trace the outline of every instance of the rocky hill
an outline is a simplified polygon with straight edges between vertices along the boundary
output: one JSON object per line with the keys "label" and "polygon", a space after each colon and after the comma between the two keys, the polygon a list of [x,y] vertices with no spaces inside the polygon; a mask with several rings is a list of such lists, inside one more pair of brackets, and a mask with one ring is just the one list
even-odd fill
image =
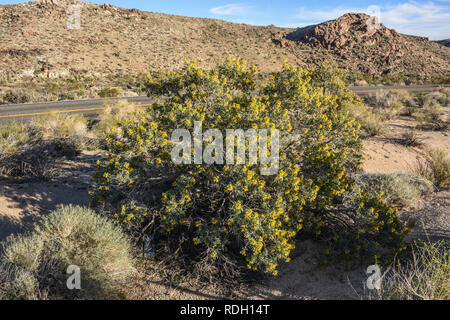
{"label": "rocky hill", "polygon": [[290,40],[308,43],[313,46],[330,50],[344,59],[352,61],[359,61],[359,70],[368,73],[376,73],[380,72],[384,74],[395,73],[405,73],[418,74],[422,72],[444,72],[450,63],[448,51],[440,48],[426,38],[404,35],[386,27],[382,23],[376,24],[367,14],[348,13],[338,19],[299,29],[287,35]]}
{"label": "rocky hill", "polygon": [[81,7],[81,30],[67,29],[67,7],[74,1],[60,0],[38,0],[33,2],[0,6],[0,77],[19,75],[61,76],[81,72],[99,74],[136,73],[180,68],[185,60],[197,58],[201,66],[209,67],[230,53],[254,63],[264,72],[278,69],[284,57],[290,62],[302,66],[312,66],[326,59],[333,59],[349,71],[379,74],[419,74],[425,77],[433,75],[448,75],[450,68],[450,49],[425,38],[403,35],[384,27],[377,30],[367,30],[366,23],[368,16],[361,14],[348,14],[336,20],[298,30],[271,26],[254,26],[233,23],[212,19],[194,18],[141,11],[134,9],[125,9],[107,4],[99,5],[83,2],[75,2]]}

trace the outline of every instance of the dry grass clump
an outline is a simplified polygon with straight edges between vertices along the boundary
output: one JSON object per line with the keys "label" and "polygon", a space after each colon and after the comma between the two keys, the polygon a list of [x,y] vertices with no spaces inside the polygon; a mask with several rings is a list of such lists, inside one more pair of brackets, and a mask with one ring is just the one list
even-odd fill
{"label": "dry grass clump", "polygon": [[402,142],[405,146],[418,147],[422,146],[423,144],[423,139],[415,130],[411,129],[408,130],[402,133],[401,138]]}
{"label": "dry grass clump", "polygon": [[367,173],[356,176],[356,181],[361,188],[373,196],[378,196],[381,192],[383,195],[383,199],[390,205],[398,207],[404,207],[415,208],[422,199],[434,191],[433,184],[429,181],[418,175],[406,173]]}
{"label": "dry grass clump", "polygon": [[59,113],[53,113],[45,116],[35,118],[30,124],[31,130],[39,133],[43,140],[66,140],[70,141],[80,149],[84,148],[87,143],[95,137],[88,132],[88,120],[82,115],[66,115]]}
{"label": "dry grass clump", "polygon": [[[0,299],[105,299],[118,297],[120,284],[124,282],[133,270],[132,246],[130,241],[121,229],[108,219],[97,214],[91,210],[83,207],[68,205],[70,206],[60,206],[48,216],[44,217],[31,233],[9,238],[4,245],[4,253],[1,259],[0,268]],[[68,277],[66,270],[71,265],[78,266],[81,271],[81,290],[69,290],[66,284]]]}
{"label": "dry grass clump", "polygon": [[27,124],[8,124],[0,126],[0,175],[11,177],[18,177],[49,178],[56,174],[53,165],[58,158],[65,156],[72,157],[76,155],[88,144],[89,138],[87,131],[87,121],[81,116],[69,116],[65,117],[58,114],[53,114],[45,117],[38,118]]}
{"label": "dry grass clump", "polygon": [[362,104],[353,103],[355,104],[345,104],[343,107],[344,111],[348,112],[351,116],[355,118],[361,125],[361,127],[367,135],[371,136],[375,136],[384,134],[386,129],[386,124],[380,115],[373,112]]}
{"label": "dry grass clump", "polygon": [[16,123],[0,125],[0,175],[14,177],[52,178],[55,174],[54,163],[57,159],[64,157],[73,157],[77,155],[83,150],[97,148],[104,133],[108,132],[121,121],[128,117],[139,108],[125,100],[106,102],[106,109],[99,116],[99,120],[92,126],[83,115],[68,115],[56,112],[41,117],[37,117],[27,124],[20,124]]}
{"label": "dry grass clump", "polygon": [[87,127],[87,121],[82,115],[66,116],[57,113],[35,119],[31,122],[26,124],[19,124],[15,123],[11,124],[0,125],[0,175],[11,177],[30,177],[49,178],[53,176],[55,172],[53,165],[57,159],[65,156],[70,157],[76,156],[85,146],[92,145],[95,137],[89,134]]}
{"label": "dry grass clump", "polygon": [[426,152],[424,159],[417,159],[417,165],[415,169],[417,174],[432,182],[436,187],[441,188],[445,186],[450,183],[450,159],[446,150],[437,148],[438,149],[431,149]]}
{"label": "dry grass clump", "polygon": [[371,298],[382,300],[450,300],[450,252],[449,250],[450,242],[442,240],[434,243],[428,242],[420,242],[413,245],[411,256],[407,261],[401,261],[397,260],[382,278],[380,290],[376,290]]}
{"label": "dry grass clump", "polygon": [[26,126],[20,123],[9,123],[4,125],[0,125],[0,155],[11,154],[18,152],[20,148],[29,138],[29,133]]}
{"label": "dry grass clump", "polygon": [[131,114],[135,112],[139,109],[135,104],[131,103],[126,100],[118,100],[114,101],[105,101],[105,108],[99,115],[99,120],[92,128],[92,133],[98,137],[102,137],[104,132],[108,132],[120,122],[126,119],[129,119]]}

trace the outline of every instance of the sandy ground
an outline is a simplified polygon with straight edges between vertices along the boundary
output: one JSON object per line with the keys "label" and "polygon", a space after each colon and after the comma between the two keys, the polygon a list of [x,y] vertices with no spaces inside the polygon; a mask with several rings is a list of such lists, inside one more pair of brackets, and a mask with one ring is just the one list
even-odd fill
{"label": "sandy ground", "polygon": [[63,171],[62,176],[57,179],[50,181],[30,181],[26,182],[4,181],[0,181],[0,241],[4,240],[8,235],[16,234],[25,230],[43,215],[48,213],[55,209],[58,204],[67,204],[88,205],[89,199],[88,191],[93,170],[94,165],[98,157],[91,152],[85,152],[77,158],[70,161],[64,161],[58,165]]}
{"label": "sandy ground", "polygon": [[[227,297],[257,299],[359,299],[364,291],[364,282],[367,276],[363,267],[357,270],[345,271],[338,266],[330,267],[328,273],[315,268],[314,252],[318,250],[317,245],[310,242],[298,243],[291,263],[283,265],[279,276],[265,283],[252,286],[244,286],[231,293],[219,293],[214,286],[200,287],[189,283],[174,285],[160,279],[154,273],[142,272],[136,274],[134,288],[127,293],[128,299],[218,299]],[[28,228],[41,216],[53,210],[57,204],[68,203],[87,205],[89,198],[88,193],[90,177],[98,157],[92,153],[84,153],[77,159],[62,162],[61,167],[71,168],[62,177],[50,182],[27,182],[23,183],[0,181],[0,241],[5,239],[8,235],[22,232]],[[420,148],[405,147],[397,140],[403,131],[415,125],[412,121],[401,119],[392,123],[388,135],[380,138],[371,138],[365,141],[364,153],[367,159],[363,169],[368,172],[390,172],[397,171],[410,172],[426,147],[438,147],[450,150],[450,138],[447,132],[420,131],[419,133],[424,139],[424,146]],[[443,190],[433,195],[415,211],[402,212],[401,216],[406,219],[411,219],[414,223],[411,236],[434,239],[450,239],[450,190]]]}
{"label": "sandy ground", "polygon": [[421,139],[423,144],[420,148],[416,147],[407,147],[401,143],[401,134],[416,127],[418,123],[407,118],[401,118],[390,122],[389,127],[386,131],[387,133],[382,137],[375,137],[365,140],[364,147],[365,162],[363,168],[367,172],[410,172],[414,171],[417,164],[417,158],[421,158],[426,148],[438,148],[450,150],[450,136],[449,131],[429,131],[415,130],[417,134]]}

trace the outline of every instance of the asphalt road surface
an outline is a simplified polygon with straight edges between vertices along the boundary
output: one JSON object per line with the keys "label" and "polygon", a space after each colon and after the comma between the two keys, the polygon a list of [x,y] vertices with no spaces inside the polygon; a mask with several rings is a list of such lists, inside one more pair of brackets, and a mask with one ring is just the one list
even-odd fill
{"label": "asphalt road surface", "polygon": [[[51,102],[4,105],[0,105],[0,123],[16,121],[27,121],[34,117],[49,114],[54,112],[68,114],[81,114],[92,117],[98,114],[99,111],[105,108],[104,103],[107,100],[117,100],[124,99],[134,103],[139,107],[145,107],[149,106],[153,103],[154,99],[146,96],[140,96],[138,97],[126,97],[102,99],[96,99],[76,100]],[[383,86],[361,87],[349,87],[352,91],[361,96],[365,96],[380,90],[388,90],[399,89],[418,92],[423,91],[430,91],[435,90],[440,87],[450,87],[450,85],[415,85],[413,86]]]}

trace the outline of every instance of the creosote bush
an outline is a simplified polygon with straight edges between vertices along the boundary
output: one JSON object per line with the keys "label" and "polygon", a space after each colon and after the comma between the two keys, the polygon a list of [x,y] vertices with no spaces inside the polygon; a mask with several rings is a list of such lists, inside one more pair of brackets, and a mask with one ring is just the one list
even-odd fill
{"label": "creosote bush", "polygon": [[[144,84],[149,95],[166,96],[146,111],[142,110],[122,122],[105,135],[107,159],[98,162],[94,179],[97,184],[91,192],[92,204],[112,215],[129,229],[140,234],[147,232],[152,233],[159,256],[168,256],[172,261],[181,256],[187,260],[186,266],[199,270],[230,272],[241,266],[277,275],[280,261],[289,262],[296,238],[299,234],[329,242],[328,254],[346,261],[367,255],[380,254],[383,246],[395,251],[402,248],[407,229],[397,218],[396,211],[385,204],[380,197],[373,197],[355,189],[348,173],[360,167],[362,143],[357,133],[360,127],[356,120],[341,109],[341,92],[332,93],[311,85],[311,72],[285,63],[281,72],[274,72],[264,84],[258,84],[258,70],[253,66],[247,69],[244,61],[230,57],[211,71],[198,68],[195,62],[189,63],[179,72],[170,72],[159,78],[148,78]],[[174,164],[170,158],[175,142],[170,138],[175,129],[182,128],[192,132],[195,121],[202,121],[204,130],[214,128],[223,132],[227,129],[280,129],[279,171],[274,175],[263,176],[261,164]],[[206,152],[213,138],[202,141]]]}
{"label": "creosote bush", "polygon": [[19,90],[18,91],[14,91],[10,90],[11,91],[6,92],[0,100],[0,104],[1,104],[2,100],[4,104],[16,104],[25,103],[30,101],[30,97],[24,92]]}
{"label": "creosote bush", "polygon": [[[132,245],[129,239],[118,226],[108,219],[97,214],[91,210],[82,207],[69,205],[59,207],[39,222],[31,233],[8,238],[4,246],[3,255],[0,259],[0,299],[95,299],[118,298],[119,286],[130,275],[133,270]],[[81,290],[68,290],[66,283],[68,277],[66,270],[70,265],[79,266],[81,274]]]}

